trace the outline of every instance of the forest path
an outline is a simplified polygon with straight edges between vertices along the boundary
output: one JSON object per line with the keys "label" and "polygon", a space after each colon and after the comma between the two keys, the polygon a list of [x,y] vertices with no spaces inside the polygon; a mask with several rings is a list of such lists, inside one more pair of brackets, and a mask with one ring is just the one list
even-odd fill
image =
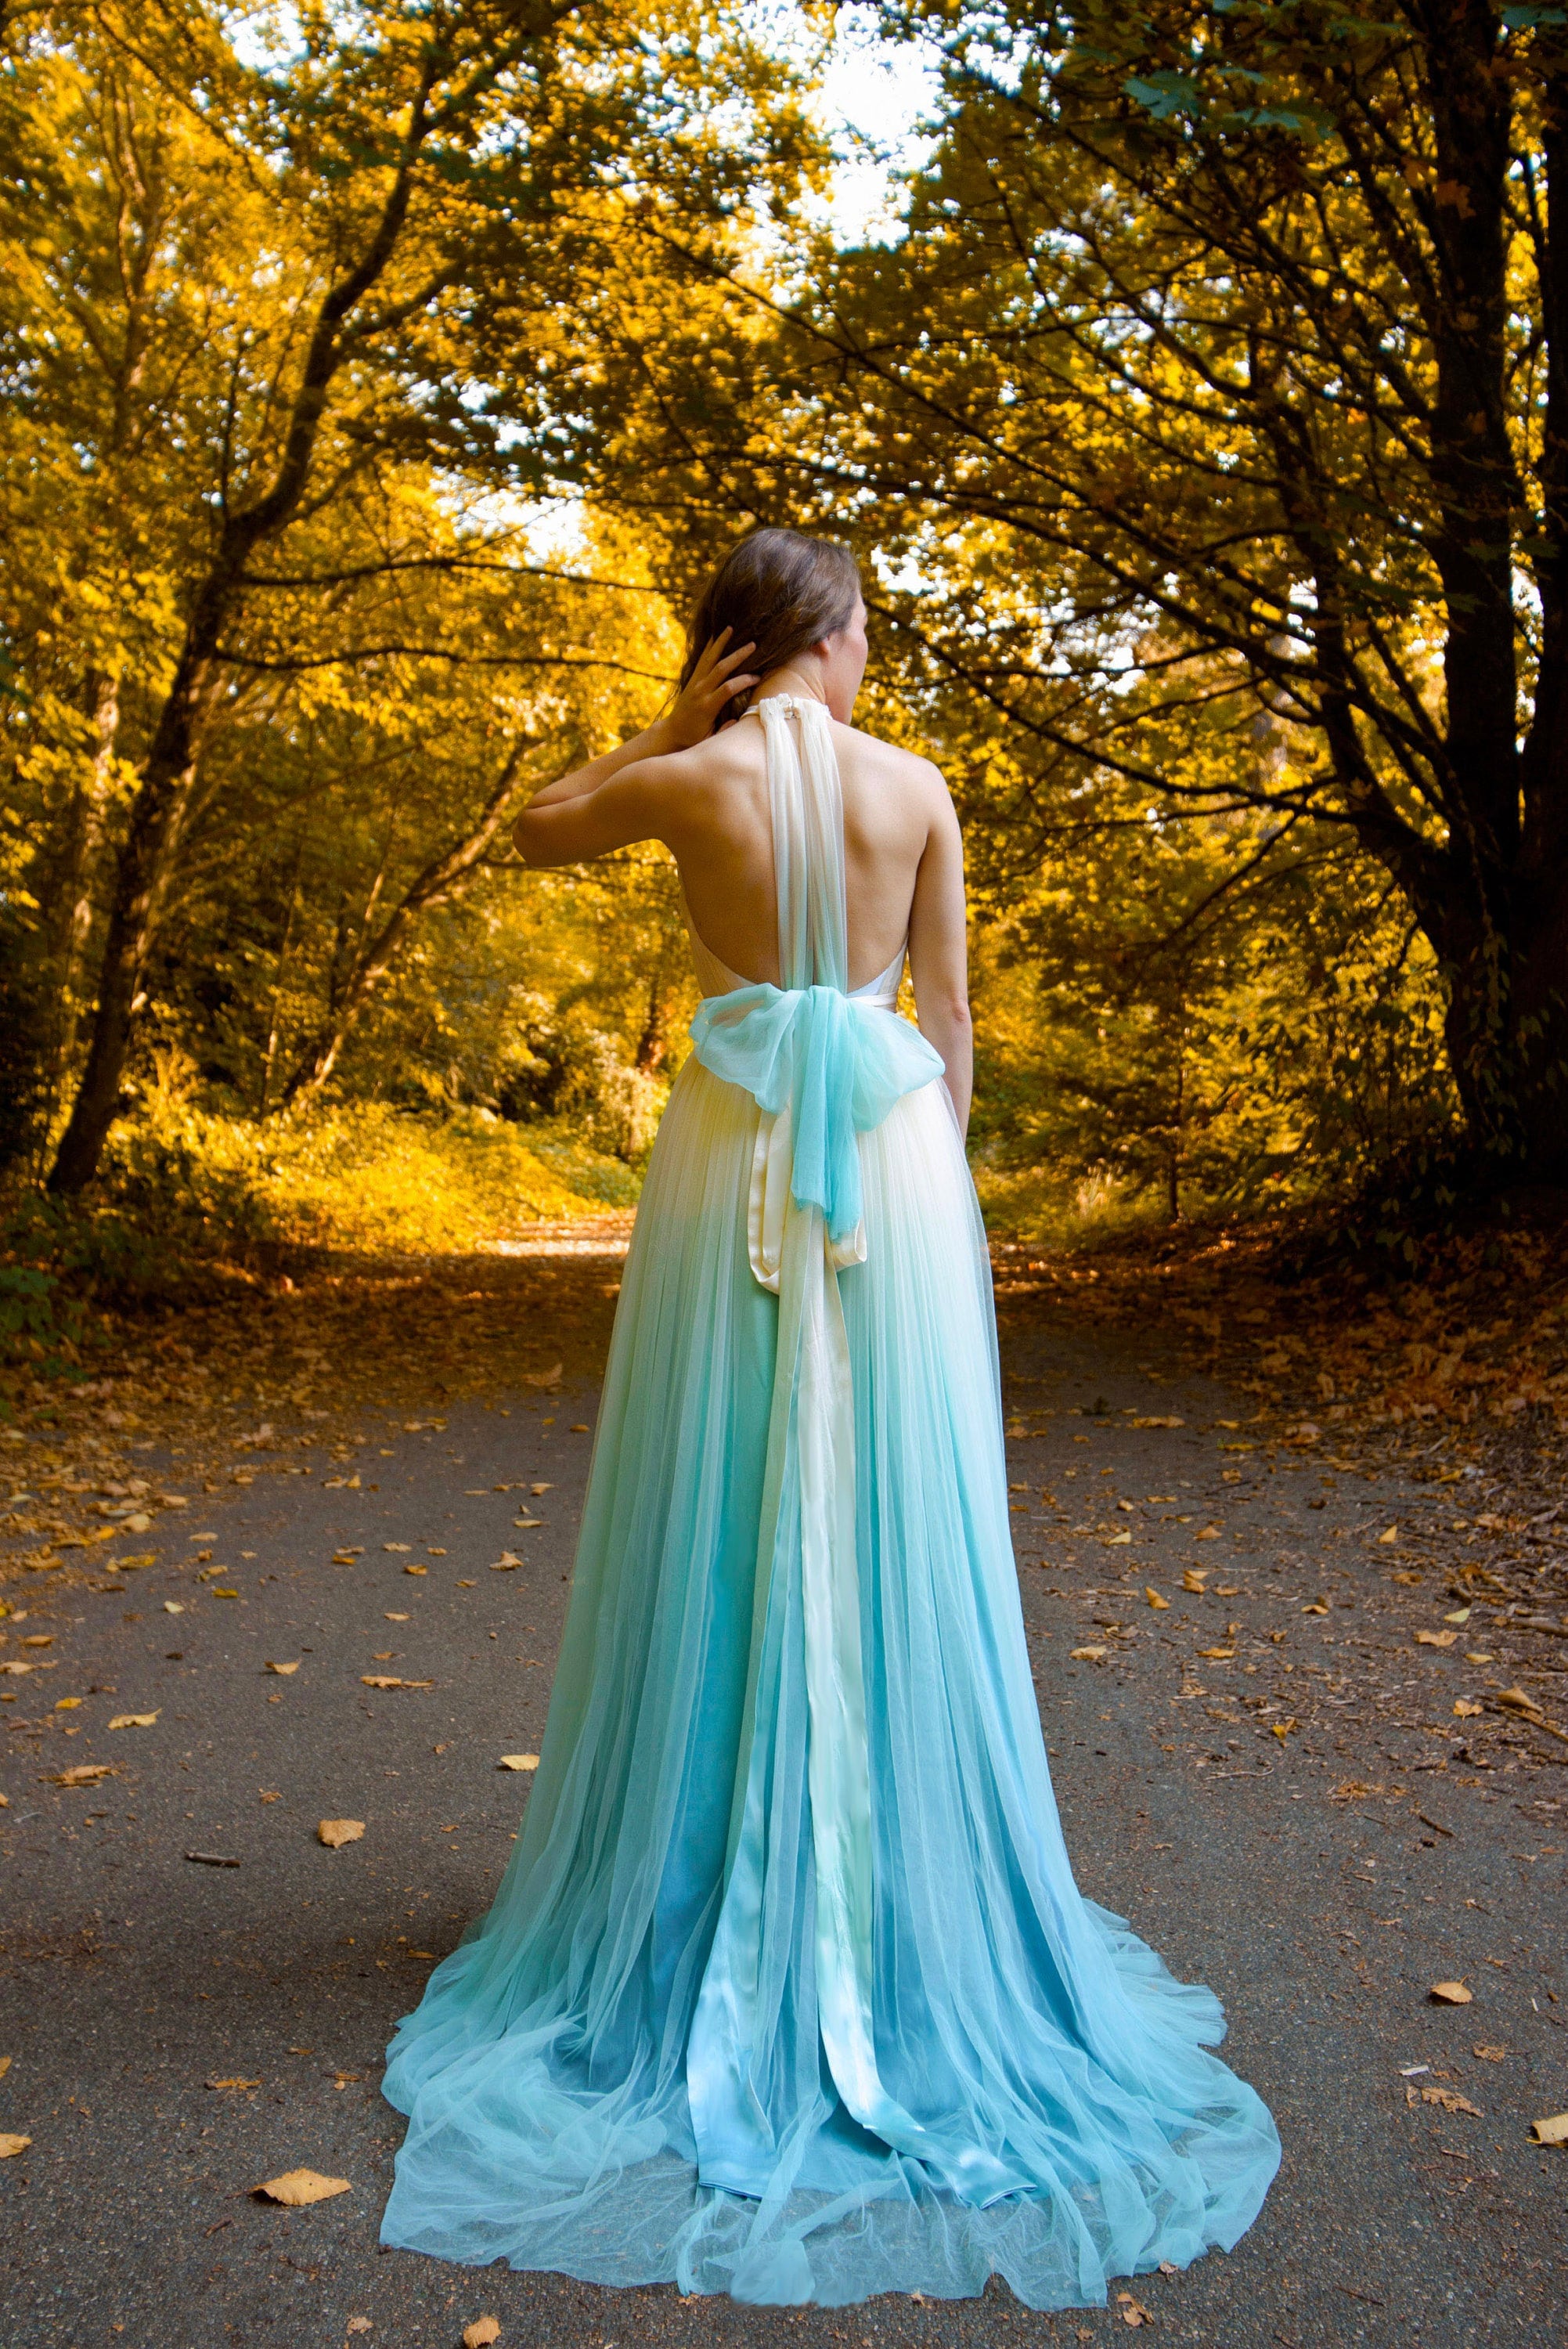
{"label": "forest path", "polygon": [[[400,1400],[257,1434],[154,1530],[152,1564],[14,1580],[3,1655],[55,1668],[7,1680],[5,1870],[0,2127],[33,2142],[0,2166],[9,2348],[381,2342],[444,2349],[481,2313],[500,2317],[502,2344],[871,2344],[1110,2341],[1137,2318],[1205,2349],[1559,2338],[1568,2301],[1562,2221],[1568,2155],[1532,2145],[1530,2122],[1568,2107],[1568,1990],[1561,1952],[1566,1811],[1551,1740],[1494,1713],[1454,1719],[1481,1668],[1413,1638],[1442,1621],[1442,1532],[1456,1499],[1378,1460],[1292,1450],[1248,1428],[1256,1406],[1184,1361],[1173,1329],[1107,1328],[1004,1283],[1003,1341],[1021,1588],[1053,1769],[1079,1882],[1227,2004],[1231,2058],[1276,2112],[1285,2164],[1259,2222],[1233,2256],[1115,2287],[1109,2309],[1032,2315],[995,2282],[979,2301],[774,2313],[378,2253],[376,2229],[401,2126],[376,2087],[391,2024],[495,1887],[529,1783],[499,1757],[539,1748],[590,1446],[593,1382],[616,1275],[613,1244],[464,1276],[477,1317],[523,1326],[533,1361],[568,1360],[559,1392],[521,1385],[519,1361],[432,1317],[444,1360],[432,1370],[418,1310],[401,1311],[399,1349],[335,1342]],[[351,2180],[353,2191],[304,2210],[267,2206],[247,2189],[296,2166]],[[141,1454],[144,1475],[192,1480],[187,1430]],[[325,1816],[364,1821],[363,1839],[327,1850],[315,1832]],[[33,1432],[11,1452],[18,1475],[61,1436]],[[1462,1977],[1474,2002],[1435,2006],[1429,1985]],[[474,1368],[472,1393],[451,1399],[453,1353]],[[105,1764],[114,1775],[62,1786],[66,1770]],[[108,1728],[119,1713],[158,1714],[150,1728]],[[373,1690],[365,1674],[432,1685]],[[1480,2110],[1419,2101],[1428,2086]]]}

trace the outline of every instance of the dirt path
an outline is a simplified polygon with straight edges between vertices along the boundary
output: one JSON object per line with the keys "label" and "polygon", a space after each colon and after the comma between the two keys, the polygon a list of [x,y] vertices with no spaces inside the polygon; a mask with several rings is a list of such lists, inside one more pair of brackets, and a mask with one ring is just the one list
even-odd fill
{"label": "dirt path", "polygon": [[[1343,1449],[1284,1442],[1255,1400],[1193,1370],[1173,1329],[1105,1328],[1025,1282],[1002,1282],[1010,1462],[1026,1620],[1055,1778],[1082,1885],[1226,2000],[1233,2059],[1277,2112],[1286,2164],[1261,2222],[1232,2258],[1137,2282],[1133,2304],[1037,2318],[995,2285],[979,2302],[779,2313],[378,2254],[375,2232],[400,2126],[376,2093],[387,2029],[496,1883],[529,1782],[499,1760],[539,1747],[620,1245],[614,1232],[524,1259],[300,1284],[154,1345],[103,1394],[8,1446],[20,1493],[11,1555],[64,1558],[5,1582],[6,1707],[1,2127],[33,2141],[2,2164],[8,2344],[77,2349],[101,2343],[455,2344],[472,2317],[494,2312],[506,2344],[1108,2342],[1135,2315],[1204,2349],[1559,2338],[1568,2301],[1562,2222],[1568,2156],[1534,2146],[1530,2123],[1568,2107],[1568,1977],[1562,1961],[1568,1745],[1497,1700],[1514,1684],[1550,1719],[1563,1643],[1528,1619],[1558,1612],[1555,1552],[1511,1534],[1486,1487],[1445,1453],[1403,1468],[1343,1433]],[[299,2211],[255,2201],[253,2184],[301,2165],[350,2180],[352,2192]],[[98,1507],[147,1525],[78,1549]],[[333,1851],[315,1838],[322,1817],[362,1820],[364,1837]],[[1437,1981],[1463,1980],[1470,2004],[1434,2005]]]}

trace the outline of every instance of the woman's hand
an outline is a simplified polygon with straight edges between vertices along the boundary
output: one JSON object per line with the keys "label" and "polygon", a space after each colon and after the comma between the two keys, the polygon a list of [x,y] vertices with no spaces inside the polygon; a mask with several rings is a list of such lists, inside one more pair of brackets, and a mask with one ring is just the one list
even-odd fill
{"label": "woman's hand", "polygon": [[633,776],[624,788],[620,780],[627,770],[642,768],[645,783],[656,761],[708,739],[734,696],[760,680],[740,667],[755,644],[727,652],[727,628],[707,645],[672,710],[629,741],[568,773],[538,792],[515,823],[513,835],[519,853],[530,865],[549,865],[584,861],[635,841],[661,836],[655,810]]}
{"label": "woman's hand", "polygon": [[725,649],[732,632],[727,626],[706,646],[690,678],[663,725],[672,748],[685,749],[708,739],[735,696],[760,681],[758,676],[744,671],[743,663],[756,647],[751,641],[729,652]]}

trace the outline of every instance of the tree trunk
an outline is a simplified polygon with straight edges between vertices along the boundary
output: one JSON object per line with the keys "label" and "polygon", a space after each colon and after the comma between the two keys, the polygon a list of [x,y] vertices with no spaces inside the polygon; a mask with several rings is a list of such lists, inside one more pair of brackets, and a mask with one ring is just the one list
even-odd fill
{"label": "tree trunk", "polygon": [[670,1003],[662,957],[650,981],[646,1017],[634,1056],[634,1066],[640,1074],[655,1074],[664,1062],[667,1050]]}
{"label": "tree trunk", "polygon": [[1467,905],[1438,934],[1449,990],[1445,1031],[1450,1065],[1485,1183],[1568,1186],[1568,896],[1545,875],[1542,885],[1512,893],[1515,901],[1494,918],[1480,918]]}
{"label": "tree trunk", "polygon": [[100,673],[89,681],[93,709],[93,748],[88,776],[77,793],[72,813],[72,834],[62,907],[62,931],[59,973],[63,1003],[62,1053],[68,1053],[73,1040],[76,1016],[74,999],[85,962],[92,924],[94,879],[103,843],[119,716],[119,682],[118,674]]}
{"label": "tree trunk", "polygon": [[132,806],[129,827],[119,858],[98,979],[98,1001],[86,1069],[48,1179],[50,1192],[69,1195],[84,1189],[96,1172],[103,1143],[119,1107],[121,1086],[159,897],[169,873],[194,772],[201,727],[213,687],[211,655],[232,593],[219,576],[211,580],[187,633],[185,650],[169,693]]}
{"label": "tree trunk", "polygon": [[53,1047],[48,1056],[46,1085],[51,1110],[62,1088],[74,1048],[81,1013],[78,992],[92,926],[94,882],[102,850],[119,714],[119,677],[111,672],[91,672],[88,678],[86,699],[91,713],[91,747],[87,771],[74,790],[66,822],[66,835],[53,920],[52,976],[56,991]]}

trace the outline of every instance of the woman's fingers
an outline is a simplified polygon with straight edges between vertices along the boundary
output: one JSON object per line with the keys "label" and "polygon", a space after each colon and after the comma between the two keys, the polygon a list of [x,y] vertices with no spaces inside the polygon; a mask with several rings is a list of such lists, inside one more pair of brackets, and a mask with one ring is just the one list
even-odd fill
{"label": "woman's fingers", "polygon": [[716,660],[713,672],[715,678],[724,675],[743,662],[755,648],[755,640],[738,647],[722,658]]}
{"label": "woman's fingers", "polygon": [[707,643],[693,672],[692,684],[706,682],[710,672],[722,655],[725,647],[732,634],[732,629],[727,626]]}
{"label": "woman's fingers", "polygon": [[743,673],[726,679],[720,690],[720,699],[727,700],[756,685],[761,681],[758,674]]}

